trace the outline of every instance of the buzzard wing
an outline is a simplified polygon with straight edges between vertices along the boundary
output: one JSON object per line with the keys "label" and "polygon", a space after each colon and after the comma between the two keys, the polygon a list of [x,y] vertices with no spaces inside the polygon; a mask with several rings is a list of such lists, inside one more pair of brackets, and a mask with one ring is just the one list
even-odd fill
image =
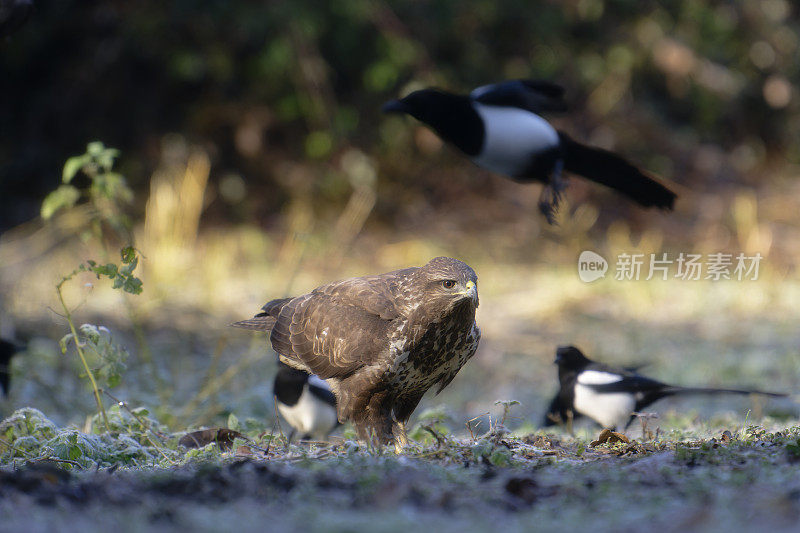
{"label": "buzzard wing", "polygon": [[395,291],[403,271],[388,274],[344,280],[321,287],[308,294],[293,299],[282,305],[270,337],[273,348],[291,365],[304,367],[323,379],[346,377],[366,365],[376,363],[388,345],[390,332],[394,330],[392,321],[401,315]]}

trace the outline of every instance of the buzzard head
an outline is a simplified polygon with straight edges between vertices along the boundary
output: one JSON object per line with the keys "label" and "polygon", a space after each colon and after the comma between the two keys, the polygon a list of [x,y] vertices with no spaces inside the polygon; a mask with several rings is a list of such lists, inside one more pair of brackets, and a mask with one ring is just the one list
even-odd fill
{"label": "buzzard head", "polygon": [[425,307],[428,311],[440,316],[449,314],[457,308],[468,310],[474,313],[479,303],[477,288],[477,276],[473,269],[463,262],[458,260],[446,257],[436,257],[418,270],[418,280],[423,287]]}

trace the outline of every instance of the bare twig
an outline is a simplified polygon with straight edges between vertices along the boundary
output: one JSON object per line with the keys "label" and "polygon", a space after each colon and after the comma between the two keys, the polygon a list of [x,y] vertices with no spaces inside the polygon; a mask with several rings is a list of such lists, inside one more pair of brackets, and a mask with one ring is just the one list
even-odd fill
{"label": "bare twig", "polygon": [[51,457],[43,457],[39,458],[32,459],[28,461],[29,463],[48,462],[67,463],[79,468],[84,467],[76,461],[70,460]]}

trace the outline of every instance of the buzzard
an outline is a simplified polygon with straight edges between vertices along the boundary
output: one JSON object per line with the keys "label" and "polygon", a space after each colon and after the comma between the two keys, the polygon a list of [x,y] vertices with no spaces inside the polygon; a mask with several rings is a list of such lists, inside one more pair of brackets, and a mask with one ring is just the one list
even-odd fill
{"label": "buzzard", "polygon": [[398,450],[407,444],[406,423],[427,390],[436,385],[438,393],[450,383],[463,365],[475,354],[481,333],[475,322],[475,313],[478,306],[477,278],[473,269],[460,260],[438,256],[421,267],[411,267],[379,275],[351,278],[322,286],[302,296],[272,300],[252,319],[232,324],[237,327],[270,332],[270,342],[282,361],[292,367],[314,374],[327,381],[335,395],[339,421],[353,421],[360,440],[380,444],[394,443]]}

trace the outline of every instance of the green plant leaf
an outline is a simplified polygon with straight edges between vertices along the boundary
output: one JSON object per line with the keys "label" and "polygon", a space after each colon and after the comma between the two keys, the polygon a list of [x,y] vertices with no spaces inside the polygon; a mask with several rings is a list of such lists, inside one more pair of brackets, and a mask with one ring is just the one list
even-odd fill
{"label": "green plant leaf", "polygon": [[228,429],[230,429],[236,431],[240,430],[241,428],[238,418],[232,413],[230,413],[228,418],[227,425]]}
{"label": "green plant leaf", "polygon": [[121,249],[121,261],[126,264],[136,260],[136,249],[131,246],[129,246]]}
{"label": "green plant leaf", "polygon": [[76,174],[87,164],[91,161],[90,157],[85,154],[84,155],[76,156],[68,158],[62,170],[62,181],[69,184]]}
{"label": "green plant leaf", "polygon": [[126,280],[123,286],[123,290],[131,294],[137,295],[142,292],[142,282],[139,278],[135,277],[131,277]]}
{"label": "green plant leaf", "polygon": [[87,144],[87,154],[93,157],[97,157],[102,154],[105,149],[104,144],[100,141],[94,141]]}
{"label": "green plant leaf", "polygon": [[80,192],[74,187],[70,185],[61,185],[58,189],[48,194],[41,206],[41,215],[43,219],[48,220],[59,210],[63,208],[69,208],[75,205],[80,196]]}
{"label": "green plant leaf", "polygon": [[69,341],[74,339],[74,334],[70,333],[62,337],[59,342],[59,346],[62,352],[62,353],[66,353]]}

